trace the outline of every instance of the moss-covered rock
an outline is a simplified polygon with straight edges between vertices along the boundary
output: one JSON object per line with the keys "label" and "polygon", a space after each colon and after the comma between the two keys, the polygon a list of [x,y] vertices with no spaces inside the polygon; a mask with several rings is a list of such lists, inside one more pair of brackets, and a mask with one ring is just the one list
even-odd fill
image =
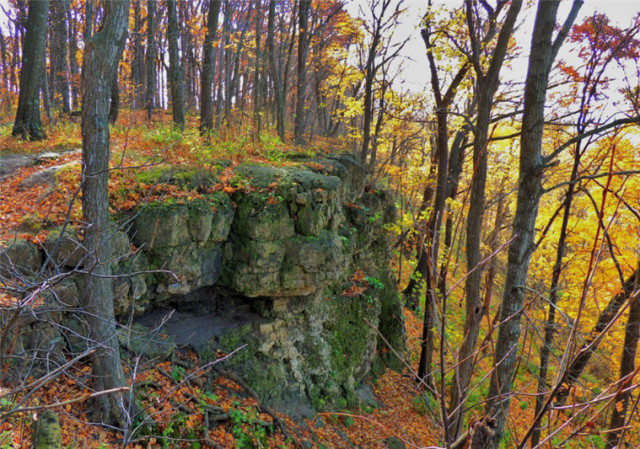
{"label": "moss-covered rock", "polygon": [[224,242],[229,236],[234,217],[234,208],[230,197],[226,193],[218,192],[210,197],[209,201],[215,210],[213,214],[212,221],[210,239],[215,242]]}
{"label": "moss-covered rock", "polygon": [[169,359],[171,355],[175,352],[177,345],[172,337],[164,334],[161,335],[160,330],[152,330],[138,323],[134,323],[131,327],[120,327],[117,332],[118,339],[120,346],[132,355],[144,355],[156,361],[163,361]]}
{"label": "moss-covered rock", "polygon": [[[205,361],[217,359],[220,350],[227,353],[245,347],[224,362],[224,367],[237,373],[265,402],[300,416],[314,414],[314,409],[335,408],[359,404],[358,387],[372,371],[381,372],[384,364],[400,370],[401,364],[393,354],[403,355],[404,339],[401,304],[397,296],[395,279],[389,269],[390,251],[384,225],[394,218],[393,200],[384,192],[364,191],[365,169],[349,156],[320,160],[305,159],[299,166],[275,167],[253,164],[235,167],[233,181],[239,188],[232,197],[223,192],[203,194],[201,199],[180,202],[173,200],[144,206],[133,217],[129,234],[138,250],[132,252],[128,237],[119,231],[112,235],[115,314],[128,318],[132,311],[141,321],[161,310],[175,309],[180,321],[165,323],[168,335],[175,335],[177,343],[192,345]],[[156,342],[149,332],[151,324],[143,321],[147,328],[121,329],[119,337],[127,351],[164,359],[175,346],[158,341],[158,352],[149,354]],[[61,321],[67,333],[65,341],[74,353],[87,349],[87,326],[81,309],[65,311]],[[79,288],[56,292],[61,303],[78,304],[69,297],[82,294],[82,278],[74,280]],[[23,262],[36,268],[41,261]],[[393,348],[384,350],[385,339]]]}
{"label": "moss-covered rock", "polygon": [[25,276],[32,276],[40,270],[42,263],[42,253],[36,245],[26,240],[19,238],[15,238],[6,243],[6,247],[0,247],[0,276],[7,278]]}
{"label": "moss-covered rock", "polygon": [[295,228],[293,219],[290,214],[288,207],[282,201],[269,201],[270,196],[266,193],[251,193],[247,194],[237,193],[234,197],[237,206],[236,211],[236,216],[233,225],[233,230],[244,237],[256,240],[281,240],[295,235]]}
{"label": "moss-covered rock", "polygon": [[45,253],[49,256],[53,264],[60,267],[68,267],[73,268],[82,266],[86,257],[86,252],[76,233],[75,227],[70,226],[58,228],[49,231],[44,246]]}
{"label": "moss-covered rock", "polygon": [[137,247],[144,247],[146,251],[161,251],[165,248],[169,248],[181,246],[190,243],[189,229],[188,225],[189,209],[185,205],[172,202],[168,202],[163,204],[157,203],[151,204],[144,207],[140,210],[134,220],[133,235],[133,240]]}
{"label": "moss-covered rock", "polygon": [[33,435],[33,447],[36,449],[62,449],[62,443],[61,429],[57,414],[50,410],[46,410],[39,414],[38,419],[35,423],[35,427]]}
{"label": "moss-covered rock", "polygon": [[212,228],[212,222],[214,213],[211,204],[204,200],[195,200],[187,205],[188,209],[188,226],[190,235],[192,241],[200,243],[206,242],[209,238]]}

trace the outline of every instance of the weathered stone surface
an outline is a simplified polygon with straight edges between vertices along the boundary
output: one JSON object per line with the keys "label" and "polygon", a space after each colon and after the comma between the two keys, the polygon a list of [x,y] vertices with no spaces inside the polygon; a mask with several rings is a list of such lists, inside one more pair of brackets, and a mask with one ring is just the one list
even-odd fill
{"label": "weathered stone surface", "polygon": [[80,267],[84,264],[87,254],[82,242],[77,237],[75,227],[67,226],[64,228],[57,228],[50,231],[44,244],[45,253],[50,256],[52,263],[60,267],[68,267],[73,268]]}
{"label": "weathered stone surface", "polygon": [[44,168],[30,175],[20,182],[19,187],[24,189],[32,187],[36,185],[52,185],[54,184],[59,173],[68,170],[80,170],[80,166],[79,162],[75,161],[66,164]]}
{"label": "weathered stone surface", "polygon": [[228,239],[234,217],[234,209],[230,197],[224,193],[216,193],[211,199],[211,203],[215,209],[212,221],[212,225],[211,240],[215,242],[222,242]]}
{"label": "weathered stone surface", "polygon": [[115,231],[109,238],[112,254],[112,261],[117,262],[125,258],[130,255],[131,251],[131,247],[129,237],[125,232],[121,231]]}
{"label": "weathered stone surface", "polygon": [[6,243],[4,248],[0,247],[0,276],[9,278],[10,277],[31,276],[39,271],[42,264],[42,253],[36,245],[24,239],[16,238]]}
{"label": "weathered stone surface", "polygon": [[155,203],[146,206],[141,209],[134,221],[134,227],[133,240],[136,246],[146,248],[146,250],[158,252],[165,248],[175,247],[184,245],[190,243],[189,229],[188,225],[189,211],[188,207],[184,205],[171,203],[159,204]]}
{"label": "weathered stone surface", "polygon": [[38,419],[35,424],[35,428],[33,438],[33,447],[36,449],[62,449],[62,444],[61,427],[56,413],[50,410],[46,410],[39,414]]}
{"label": "weathered stone surface", "polygon": [[[157,342],[148,329],[155,329],[154,313],[176,311],[161,331],[175,338],[176,344],[194,347],[204,360],[215,360],[219,350],[228,353],[247,345],[225,362],[225,368],[235,371],[267,403],[300,416],[313,416],[314,410],[362,404],[361,385],[373,370],[386,366],[402,368],[394,353],[402,354],[404,343],[402,308],[388,263],[391,256],[384,225],[395,217],[392,198],[382,192],[364,191],[364,169],[352,158],[344,156],[322,161],[312,161],[305,166],[269,167],[255,164],[236,167],[234,182],[251,189],[247,192],[239,189],[231,197],[223,192],[203,195],[202,199],[179,203],[174,200],[143,207],[134,218],[129,234],[138,251],[131,252],[129,239],[120,231],[112,236],[115,315],[128,318],[132,311],[147,328],[121,329],[119,337],[128,351],[164,359],[174,348],[174,343]],[[74,309],[61,319],[72,352],[82,351],[92,343],[81,337],[88,334],[82,309]],[[70,286],[59,294],[64,303],[76,304],[68,297],[82,293],[82,279],[75,279],[78,289]],[[351,276],[360,269],[366,276],[355,282]],[[387,340],[394,350],[380,351]],[[358,281],[357,295],[349,289]],[[159,353],[150,352],[159,343]]]}
{"label": "weathered stone surface", "polygon": [[208,240],[211,233],[213,216],[214,214],[210,204],[204,200],[198,200],[189,204],[188,211],[189,209],[188,221],[189,229],[192,240],[199,243],[205,242]]}
{"label": "weathered stone surface", "polygon": [[269,201],[269,195],[266,193],[252,193],[248,194],[237,194],[233,197],[237,205],[236,212],[236,217],[233,224],[233,230],[244,237],[256,240],[281,240],[295,235],[295,228],[293,219],[290,214],[287,206],[282,202],[275,201],[275,203]]}
{"label": "weathered stone surface", "polygon": [[131,354],[135,356],[144,354],[151,359],[158,361],[168,360],[175,351],[177,347],[175,340],[171,337],[161,332],[161,329],[150,329],[138,323],[134,323],[131,327],[122,327],[117,330],[119,345]]}

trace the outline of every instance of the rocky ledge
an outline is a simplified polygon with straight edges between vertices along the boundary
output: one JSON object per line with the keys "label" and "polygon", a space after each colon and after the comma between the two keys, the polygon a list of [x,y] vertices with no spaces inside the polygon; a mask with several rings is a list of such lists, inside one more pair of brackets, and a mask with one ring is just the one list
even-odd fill
{"label": "rocky ledge", "polygon": [[[243,189],[204,193],[196,200],[170,200],[145,205],[133,213],[117,217],[120,224],[111,236],[115,312],[123,324],[119,341],[129,353],[144,353],[149,357],[167,357],[178,347],[192,347],[207,361],[239,350],[220,364],[225,370],[235,371],[267,404],[298,414],[329,407],[341,407],[359,401],[358,389],[371,372],[380,372],[384,364],[398,370],[401,366],[394,353],[401,354],[404,348],[402,310],[389,264],[391,254],[384,225],[395,218],[395,209],[388,193],[364,189],[364,170],[349,156],[340,156],[283,167],[246,164],[235,168],[235,174]],[[56,364],[56,354],[81,352],[88,346],[81,302],[83,280],[77,271],[87,259],[75,228],[52,230],[41,247],[20,239],[7,242],[0,256],[0,277],[29,279],[35,285],[46,276],[54,280],[36,313],[24,313],[11,351],[17,357],[37,351],[48,355],[47,362]],[[185,174],[166,177],[165,181],[185,180]],[[206,188],[214,186],[217,179],[209,177]],[[124,326],[133,316],[135,324]]]}

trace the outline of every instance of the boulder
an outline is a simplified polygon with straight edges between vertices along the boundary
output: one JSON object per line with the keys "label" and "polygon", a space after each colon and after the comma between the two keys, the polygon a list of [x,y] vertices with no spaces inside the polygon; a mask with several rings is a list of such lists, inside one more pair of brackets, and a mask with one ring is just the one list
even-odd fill
{"label": "boulder", "polygon": [[42,265],[42,254],[38,246],[24,239],[19,238],[15,238],[5,243],[6,247],[0,247],[0,277],[10,278],[11,277],[31,276],[38,272]]}
{"label": "boulder", "polygon": [[77,236],[75,228],[71,226],[67,226],[54,229],[48,233],[44,246],[45,253],[49,256],[53,264],[59,267],[66,267],[73,268],[80,267],[84,264],[87,254],[84,246]]}

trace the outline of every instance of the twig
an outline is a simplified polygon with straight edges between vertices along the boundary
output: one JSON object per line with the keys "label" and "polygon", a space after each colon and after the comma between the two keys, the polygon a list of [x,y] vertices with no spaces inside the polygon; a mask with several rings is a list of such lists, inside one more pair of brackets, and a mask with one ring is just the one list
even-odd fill
{"label": "twig", "polygon": [[86,393],[78,397],[64,401],[55,403],[36,406],[24,407],[14,409],[0,415],[0,419],[4,419],[12,414],[36,411],[49,409],[67,405],[73,403],[85,401],[92,398],[109,394],[122,392],[130,390],[130,387],[120,387],[92,393]]}

